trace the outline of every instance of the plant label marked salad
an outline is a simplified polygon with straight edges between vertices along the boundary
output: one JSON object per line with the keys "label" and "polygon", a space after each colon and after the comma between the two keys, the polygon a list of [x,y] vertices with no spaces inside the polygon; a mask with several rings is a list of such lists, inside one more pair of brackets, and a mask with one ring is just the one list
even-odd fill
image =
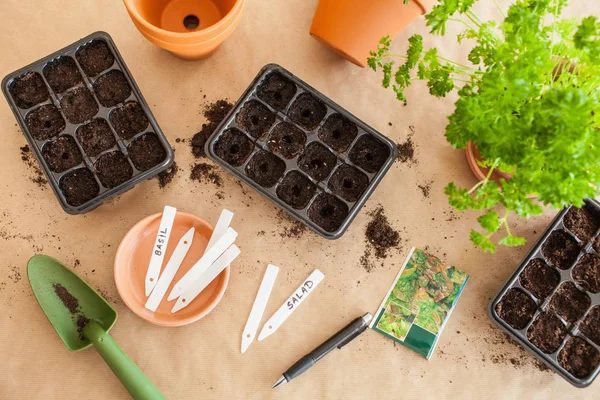
{"label": "plant label marked salad", "polygon": [[375,315],[370,327],[375,330],[389,337],[429,359],[432,355],[440,335],[464,288],[469,277],[465,272],[421,250],[412,248],[399,273]]}

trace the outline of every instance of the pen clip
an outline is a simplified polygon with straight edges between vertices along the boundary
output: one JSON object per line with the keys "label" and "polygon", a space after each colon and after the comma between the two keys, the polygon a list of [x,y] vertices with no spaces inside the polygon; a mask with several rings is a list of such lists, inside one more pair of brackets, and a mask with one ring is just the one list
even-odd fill
{"label": "pen clip", "polygon": [[366,325],[360,329],[346,339],[337,346],[337,349],[340,349],[349,343],[357,337],[366,330],[368,326]]}

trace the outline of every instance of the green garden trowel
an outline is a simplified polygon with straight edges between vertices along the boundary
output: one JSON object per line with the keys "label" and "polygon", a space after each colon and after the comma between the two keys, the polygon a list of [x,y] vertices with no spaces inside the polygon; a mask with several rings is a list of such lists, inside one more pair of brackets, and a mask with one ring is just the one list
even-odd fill
{"label": "green garden trowel", "polygon": [[93,345],[134,399],[166,399],[130,358],[125,354],[108,333],[115,323],[117,318],[117,312],[91,287],[82,279],[58,261],[52,258],[42,255],[36,255],[29,260],[27,272],[29,281],[36,298],[49,320],[68,349],[72,351],[78,351]]}

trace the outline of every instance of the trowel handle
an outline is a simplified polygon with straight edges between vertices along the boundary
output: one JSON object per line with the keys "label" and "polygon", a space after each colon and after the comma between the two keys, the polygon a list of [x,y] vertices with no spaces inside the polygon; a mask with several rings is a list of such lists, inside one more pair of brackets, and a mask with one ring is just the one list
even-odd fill
{"label": "trowel handle", "polygon": [[90,321],[83,329],[83,334],[93,345],[108,365],[130,394],[136,400],[163,400],[166,398],[162,394],[131,359],[129,358],[100,324],[94,321]]}

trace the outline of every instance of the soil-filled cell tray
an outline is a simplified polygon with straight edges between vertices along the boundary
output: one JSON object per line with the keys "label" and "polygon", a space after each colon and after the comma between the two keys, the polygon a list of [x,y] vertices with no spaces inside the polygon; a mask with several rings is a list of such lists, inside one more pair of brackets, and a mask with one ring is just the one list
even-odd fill
{"label": "soil-filled cell tray", "polygon": [[547,365],[576,387],[588,387],[600,373],[600,254],[600,245],[600,225],[597,218],[600,214],[600,203],[595,200],[586,200],[583,208],[568,207],[560,212],[489,305],[488,312],[491,319],[501,328]]}
{"label": "soil-filled cell tray", "polygon": [[398,152],[394,143],[291,73],[278,65],[271,64],[264,66],[229,113],[206,142],[205,151],[220,165],[322,236],[329,239],[337,239],[343,234],[393,163]]}
{"label": "soil-filled cell tray", "polygon": [[27,140],[62,207],[68,214],[80,214],[90,211],[107,199],[130,189],[143,180],[150,179],[169,167],[173,161],[173,151],[157,123],[111,37],[106,32],[97,32],[6,76],[2,82],[2,90]]}

